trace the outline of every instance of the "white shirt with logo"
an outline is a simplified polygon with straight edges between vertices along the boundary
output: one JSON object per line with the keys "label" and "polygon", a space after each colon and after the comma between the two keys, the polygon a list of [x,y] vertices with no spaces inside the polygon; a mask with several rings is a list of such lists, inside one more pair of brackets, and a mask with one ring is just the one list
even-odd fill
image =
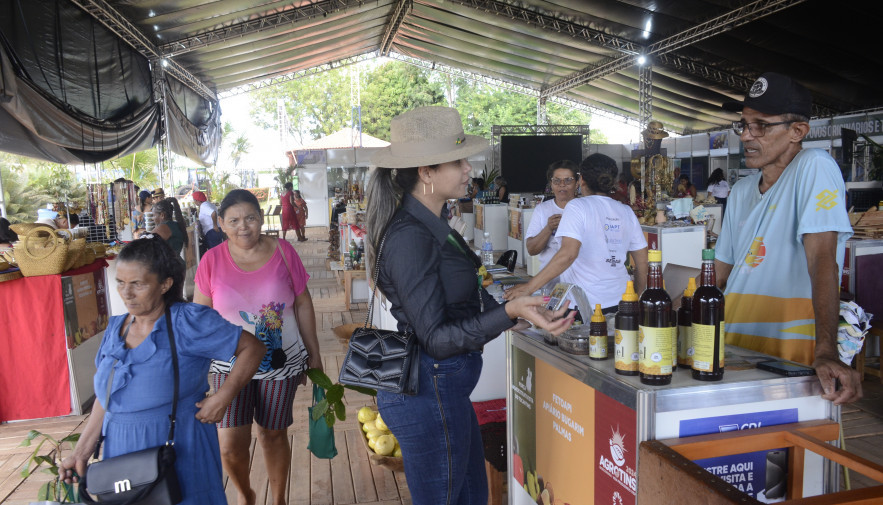
{"label": "white shirt with logo", "polygon": [[628,252],[643,249],[647,244],[640,225],[631,208],[606,196],[593,195],[572,200],[566,206],[556,234],[556,238],[570,237],[582,243],[576,261],[561,275],[561,281],[578,285],[582,288],[592,306],[599,304],[604,308],[618,304],[630,278],[624,266]]}
{"label": "white shirt with logo", "polygon": [[[557,205],[554,199],[550,199],[537,205],[534,210],[525,237],[529,239],[540,234],[547,223],[549,218],[555,215],[563,214],[564,210]],[[546,246],[537,256],[540,262],[540,269],[544,268],[561,247],[561,239],[553,235],[548,241]]]}
{"label": "white shirt with logo", "polygon": [[837,231],[836,257],[838,282],[843,262],[846,242],[852,231],[845,204],[845,186],[838,166],[828,153],[820,149],[804,149],[793,159],[773,186],[764,195],[759,192],[760,173],[742,179],[733,186],[716,249],[716,259],[734,266],[727,280],[725,314],[727,342],[776,356],[808,364],[812,362],[815,337],[815,327],[811,296],[811,286],[803,240],[804,234]]}
{"label": "white shirt with logo", "polygon": [[203,235],[204,234],[213,229],[213,222],[211,217],[212,213],[216,212],[216,207],[211,203],[206,201],[200,204],[198,217],[201,227]]}

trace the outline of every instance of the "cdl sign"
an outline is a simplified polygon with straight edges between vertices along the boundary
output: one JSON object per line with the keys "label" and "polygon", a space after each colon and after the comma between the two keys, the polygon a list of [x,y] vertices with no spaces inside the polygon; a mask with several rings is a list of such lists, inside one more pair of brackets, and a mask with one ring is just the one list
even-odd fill
{"label": "cdl sign", "polygon": [[679,427],[679,437],[686,437],[714,433],[719,433],[759,428],[765,426],[771,426],[798,422],[798,408],[740,414],[694,419],[681,420]]}

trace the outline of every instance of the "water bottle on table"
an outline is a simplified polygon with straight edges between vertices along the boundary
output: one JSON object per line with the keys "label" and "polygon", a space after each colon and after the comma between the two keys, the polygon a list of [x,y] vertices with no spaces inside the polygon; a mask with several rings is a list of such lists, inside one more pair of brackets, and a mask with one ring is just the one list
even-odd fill
{"label": "water bottle on table", "polygon": [[482,248],[482,252],[481,256],[482,264],[486,266],[491,266],[494,264],[493,253],[493,245],[490,236],[490,232],[484,232],[484,242]]}

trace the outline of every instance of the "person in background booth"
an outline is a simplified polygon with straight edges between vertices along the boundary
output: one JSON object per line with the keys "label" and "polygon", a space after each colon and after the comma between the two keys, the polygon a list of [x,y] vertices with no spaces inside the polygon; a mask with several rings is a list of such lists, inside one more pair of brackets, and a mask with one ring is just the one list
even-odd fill
{"label": "person in background booth", "polygon": [[[481,435],[470,397],[482,369],[482,347],[524,317],[557,336],[573,323],[570,317],[552,320],[564,313],[564,309],[553,314],[539,311],[546,301],[541,297],[521,297],[499,305],[476,281],[477,257],[458,233],[449,227],[443,216],[447,214],[446,201],[464,196],[472,168],[465,158],[485,150],[488,142],[481,137],[464,134],[459,111],[446,107],[418,107],[393,118],[390,125],[391,145],[376,152],[371,161],[378,165],[368,184],[366,198],[368,271],[373,271],[378,260],[377,287],[388,299],[399,329],[409,328],[415,332],[420,351],[418,392],[415,396],[378,391],[377,400],[379,411],[400,444],[408,486],[414,505],[458,504],[463,505],[487,505],[488,492]],[[377,254],[382,240],[384,244],[379,260]]]}
{"label": "person in background booth", "polygon": [[677,188],[677,198],[687,198],[687,197],[695,199],[697,194],[695,187],[690,181],[688,175],[681,175],[679,178],[679,182]]}
{"label": "person in background booth", "polygon": [[[640,294],[645,287],[648,264],[647,244],[640,225],[634,213],[629,207],[614,200],[610,196],[618,171],[615,161],[604,154],[593,154],[583,160],[580,170],[581,197],[573,200],[567,205],[561,218],[556,235],[561,241],[560,249],[543,269],[527,283],[511,289],[504,294],[506,298],[532,293],[560,275],[561,281],[581,287],[590,303],[601,304],[603,314],[608,316],[618,311],[618,304],[630,278],[625,265],[629,253],[635,261],[635,289]],[[580,308],[584,322],[591,313],[592,307]]]}
{"label": "person in background booth", "polygon": [[[215,308],[227,321],[255,331],[268,348],[257,372],[230,405],[218,427],[224,468],[239,496],[239,505],[255,504],[255,491],[251,489],[249,473],[252,423],[258,424],[257,438],[263,450],[273,505],[284,505],[291,455],[287,428],[293,424],[292,408],[297,386],[306,382],[306,368],[323,369],[317,336],[315,311],[307,283],[309,276],[290,242],[261,234],[262,214],[258,199],[248,190],[236,189],[224,196],[218,212],[220,226],[228,238],[221,245],[206,252],[197,268],[194,302]],[[228,356],[212,362],[210,379],[216,388],[226,383],[238,367]]]}
{"label": "person in background booth", "polygon": [[283,240],[287,240],[287,230],[293,230],[300,241],[300,234],[298,231],[300,225],[296,215],[296,211],[294,203],[293,184],[290,182],[286,182],[283,187],[285,191],[280,198],[280,202],[282,206],[281,218],[282,236]]}
{"label": "person in background booth", "polygon": [[[186,227],[183,223],[183,216],[180,215],[180,210],[176,210],[173,200],[177,202],[174,198],[169,198],[158,201],[153,207],[154,215],[157,223],[152,233],[157,235],[168,242],[172,250],[183,264],[184,260],[181,253],[185,245],[189,243],[186,231]],[[180,221],[174,220],[176,213]]]}
{"label": "person in background booth", "polygon": [[10,229],[10,222],[6,218],[0,217],[0,251],[11,249],[13,244],[18,240],[18,235]]}
{"label": "person in background booth", "polygon": [[730,191],[730,187],[725,178],[724,171],[720,168],[716,168],[709,177],[708,182],[707,190],[710,195],[714,197],[718,204],[721,204],[722,216],[725,212],[727,199]]}
{"label": "person in background booth", "polygon": [[803,149],[802,142],[810,130],[809,119],[812,113],[812,96],[804,86],[785,75],[769,72],[756,79],[743,102],[727,102],[724,108],[741,112],[741,120],[732,124],[743,145],[746,167],[760,171],[736,182],[729,197],[721,231],[715,249],[716,280],[726,296],[726,342],[812,366],[822,385],[822,397],[838,405],[860,399],[862,374],[840,360],[837,340],[839,317],[839,284],[846,242],[853,233],[845,203],[846,189],[837,162],[823,149]]}
{"label": "person in background booth", "polygon": [[[187,302],[182,298],[184,271],[165,241],[154,237],[136,240],[125,246],[117,256],[116,287],[129,313],[110,318],[95,359],[94,387],[96,400],[80,439],[72,453],[61,461],[58,475],[68,483],[77,481],[85,472],[100,435],[104,434],[103,455],[106,459],[161,445],[167,441],[174,384],[168,323],[170,319],[178,358],[179,386],[174,445],[177,458],[175,466],[183,498],[180,505],[214,505],[226,502],[216,426],[225,409],[258,367],[265,348],[254,335],[227,321],[210,308]],[[227,382],[212,395],[205,396],[209,389],[206,379],[212,358],[227,357],[235,354],[237,366]]]}
{"label": "person in background booth", "polygon": [[507,185],[507,181],[501,176],[497,176],[494,180],[494,188],[497,194],[498,199],[500,203],[509,203],[509,194]]}
{"label": "person in background booth", "polygon": [[152,199],[151,194],[148,190],[143,190],[138,193],[138,204],[133,212],[133,234],[136,239],[146,230],[146,219],[144,213],[149,212],[152,206]]}
{"label": "person in background booth", "polygon": [[199,202],[199,208],[198,219],[201,230],[205,238],[206,245],[206,249],[210,249],[220,244],[223,240],[217,220],[217,209],[212,203],[207,201],[206,195],[201,191],[193,191],[192,196],[195,202]]}
{"label": "person in background booth", "polygon": [[292,198],[295,216],[298,226],[295,230],[298,237],[298,241],[305,241],[309,240],[305,236],[306,221],[308,218],[308,209],[306,200],[302,196],[300,190],[294,190]]}
{"label": "person in background booth", "polygon": [[[579,184],[579,168],[577,164],[569,160],[563,160],[552,163],[547,170],[547,177],[555,198],[542,202],[536,206],[529,226],[525,234],[527,253],[533,256],[539,256],[540,268],[544,268],[560,248],[561,240],[555,236],[560,221],[566,205],[576,197]],[[557,276],[548,283],[553,285],[557,280]]]}

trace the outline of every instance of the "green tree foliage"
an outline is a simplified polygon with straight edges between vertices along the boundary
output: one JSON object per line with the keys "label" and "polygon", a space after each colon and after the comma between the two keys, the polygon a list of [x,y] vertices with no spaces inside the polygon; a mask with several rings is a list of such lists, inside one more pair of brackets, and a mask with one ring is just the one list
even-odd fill
{"label": "green tree foliage", "polygon": [[233,162],[234,168],[237,168],[243,156],[249,152],[252,146],[246,134],[242,133],[236,136],[230,143],[231,147],[231,158]]}
{"label": "green tree foliage", "polygon": [[[454,97],[454,106],[460,111],[466,132],[489,138],[492,125],[517,125],[536,124],[537,98],[430,72],[424,69],[396,61],[388,61],[378,65],[364,65],[360,76],[362,131],[378,138],[389,140],[389,124],[392,117],[419,106],[432,105],[447,105],[446,92]],[[277,129],[277,102],[282,99],[288,114],[292,137],[300,144],[335,132],[353,124],[351,98],[351,67],[343,67],[256,91],[251,94],[251,115],[254,121],[265,128]],[[556,104],[549,104],[547,108],[548,122],[552,124],[590,124],[591,115]],[[607,142],[601,131],[592,130],[591,137],[593,143]]]}
{"label": "green tree foliage", "polygon": [[362,131],[378,138],[389,140],[389,125],[392,118],[404,112],[421,106],[438,105],[446,105],[442,83],[429,80],[429,72],[418,67],[395,61],[389,61],[364,74],[361,97],[362,119]]}
{"label": "green tree foliage", "polygon": [[53,200],[50,196],[40,191],[37,187],[28,184],[24,169],[17,159],[21,157],[0,153],[0,178],[2,178],[3,196],[8,220],[12,223],[19,223],[34,222],[37,217],[37,210]]}
{"label": "green tree foliage", "polygon": [[[275,129],[277,124],[276,112],[278,100],[283,99],[291,127],[290,132],[298,143],[302,144],[310,140],[324,136],[353,125],[353,113],[351,97],[351,73],[355,69],[348,67],[325,72],[256,91],[251,95],[252,117],[256,123],[266,128]],[[440,105],[445,103],[441,83],[430,82],[428,71],[400,62],[391,61],[371,68],[363,69],[360,79],[360,100],[363,132],[382,139],[389,139],[389,123],[391,118],[407,110],[424,105]]]}
{"label": "green tree foliage", "polygon": [[158,168],[158,155],[156,149],[152,148],[102,163],[102,168],[108,176],[108,182],[121,177],[132,181],[141,188],[146,189],[157,187],[161,185]]}

